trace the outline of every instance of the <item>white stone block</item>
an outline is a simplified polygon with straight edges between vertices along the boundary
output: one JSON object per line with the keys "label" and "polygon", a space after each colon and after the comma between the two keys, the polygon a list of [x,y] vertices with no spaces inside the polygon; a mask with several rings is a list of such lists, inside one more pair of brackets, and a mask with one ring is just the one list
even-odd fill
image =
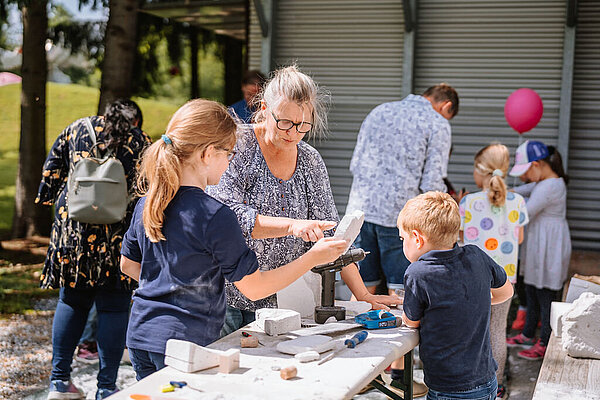
{"label": "white stone block", "polygon": [[572,303],[560,302],[552,302],[551,306],[550,321],[551,328],[554,333],[556,337],[561,337],[562,333],[562,317],[566,312],[572,308]]}
{"label": "white stone block", "polygon": [[314,319],[314,312],[315,306],[321,304],[321,294],[322,280],[320,275],[309,271],[285,288],[277,292],[277,304],[279,309],[287,309],[296,311],[301,314],[301,318]]}
{"label": "white stone block", "polygon": [[169,365],[184,372],[193,372],[214,367],[219,365],[219,351],[208,349],[191,342],[174,339],[169,339],[166,344],[165,359],[165,364]]}
{"label": "white stone block", "polygon": [[275,336],[284,333],[301,328],[301,314],[293,310],[264,308],[256,311],[256,321],[259,328],[263,329],[265,333],[271,336]]}
{"label": "white stone block", "polygon": [[334,343],[331,337],[324,335],[313,335],[309,336],[305,336],[296,338],[291,340],[283,341],[277,344],[277,350],[283,353],[296,355],[297,354],[310,351],[315,351],[319,353],[322,353],[331,349]]}
{"label": "white stone block", "polygon": [[219,372],[228,374],[235,370],[239,368],[240,358],[240,349],[230,349],[221,353],[219,357]]}
{"label": "white stone block", "polygon": [[299,353],[295,355],[295,359],[298,359],[301,363],[305,363],[318,360],[320,358],[320,354],[316,351],[307,351],[305,352]]}
{"label": "white stone block", "polygon": [[569,356],[600,359],[600,295],[596,295],[591,293],[583,293],[578,299],[574,301],[570,310],[563,315],[562,340],[563,347]]}
{"label": "white stone block", "polygon": [[600,294],[600,285],[592,282],[574,277],[572,277],[570,281],[565,302],[571,303],[575,301],[582,293],[589,292],[596,294]]}
{"label": "white stone block", "polygon": [[333,236],[348,241],[348,245],[344,253],[348,250],[358,235],[364,222],[364,213],[360,210],[355,210],[354,212],[345,215],[338,225],[336,230]]}

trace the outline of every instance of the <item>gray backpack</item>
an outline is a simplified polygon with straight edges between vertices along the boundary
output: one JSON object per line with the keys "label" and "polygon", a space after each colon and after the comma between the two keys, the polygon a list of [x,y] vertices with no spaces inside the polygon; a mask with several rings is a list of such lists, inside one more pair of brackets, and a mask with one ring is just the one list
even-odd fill
{"label": "gray backpack", "polygon": [[69,218],[83,223],[100,224],[111,224],[119,222],[125,217],[128,203],[128,194],[126,178],[123,166],[110,150],[104,158],[92,157],[93,151],[97,147],[95,131],[92,126],[90,118],[86,118],[85,122],[93,145],[89,152],[89,156],[81,159],[76,163],[68,178],[68,190],[67,201]]}

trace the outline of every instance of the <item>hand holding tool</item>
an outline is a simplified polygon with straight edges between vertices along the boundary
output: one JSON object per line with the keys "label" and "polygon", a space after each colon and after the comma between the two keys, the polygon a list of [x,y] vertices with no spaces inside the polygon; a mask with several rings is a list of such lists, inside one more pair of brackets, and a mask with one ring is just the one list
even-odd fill
{"label": "hand holding tool", "polygon": [[344,341],[344,347],[340,349],[334,351],[320,361],[319,361],[317,365],[320,365],[330,360],[336,355],[347,348],[355,348],[359,344],[364,342],[368,335],[368,332],[363,330],[357,333],[350,338]]}

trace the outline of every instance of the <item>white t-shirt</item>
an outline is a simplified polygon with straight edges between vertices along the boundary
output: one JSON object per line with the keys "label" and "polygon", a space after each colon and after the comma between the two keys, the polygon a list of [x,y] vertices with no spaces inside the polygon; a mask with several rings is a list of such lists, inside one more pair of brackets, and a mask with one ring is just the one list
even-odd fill
{"label": "white t-shirt", "polygon": [[518,256],[518,242],[520,228],[529,222],[525,201],[521,195],[508,191],[505,204],[500,207],[492,206],[489,200],[487,190],[467,195],[461,201],[459,207],[461,218],[461,229],[464,235],[464,243],[476,245],[487,253],[494,261],[505,269],[510,282],[516,283]]}

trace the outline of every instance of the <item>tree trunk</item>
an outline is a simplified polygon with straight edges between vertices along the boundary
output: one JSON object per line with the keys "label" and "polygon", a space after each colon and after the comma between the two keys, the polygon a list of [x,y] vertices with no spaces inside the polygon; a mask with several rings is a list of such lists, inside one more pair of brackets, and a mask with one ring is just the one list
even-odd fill
{"label": "tree trunk", "polygon": [[191,75],[190,86],[191,84],[190,97],[191,99],[200,98],[199,70],[198,53],[199,49],[198,38],[198,32],[195,27],[191,26],[189,29],[190,44],[191,58],[190,65],[191,63]]}
{"label": "tree trunk", "polygon": [[102,73],[100,99],[97,114],[102,115],[107,105],[120,98],[129,98],[132,93],[132,74],[136,51],[137,39],[136,35],[137,27],[137,17],[139,0],[109,0],[110,12],[105,37],[105,52]]}
{"label": "tree trunk", "polygon": [[243,98],[243,95],[240,88],[244,72],[243,58],[243,45],[242,41],[229,37],[224,37],[225,45],[224,53],[225,75],[225,104],[230,105]]}
{"label": "tree trunk", "polygon": [[23,28],[21,109],[21,125],[19,155],[19,159],[16,182],[15,207],[12,231],[13,237],[27,237],[38,234],[48,235],[50,230],[50,214],[48,209],[40,204],[34,204],[41,177],[42,169],[46,153],[45,123],[47,65],[45,46],[48,22],[47,11],[47,0],[31,0],[22,8]]}

